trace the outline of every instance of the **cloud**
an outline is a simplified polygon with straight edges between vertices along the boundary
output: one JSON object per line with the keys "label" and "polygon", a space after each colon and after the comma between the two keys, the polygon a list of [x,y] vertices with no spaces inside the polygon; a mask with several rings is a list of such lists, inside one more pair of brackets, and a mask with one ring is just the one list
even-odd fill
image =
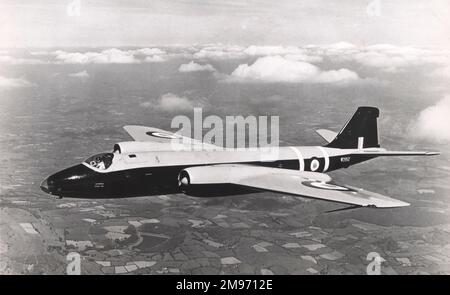
{"label": "cloud", "polygon": [[292,46],[256,46],[252,45],[252,46],[247,47],[244,51],[246,54],[254,56],[278,55],[291,54],[304,54],[305,52],[304,50],[298,47]]}
{"label": "cloud", "polygon": [[46,64],[50,63],[63,64],[90,64],[99,63],[106,64],[110,63],[121,64],[165,62],[177,58],[181,59],[200,60],[203,64],[207,64],[209,60],[216,60],[255,59],[280,56],[288,60],[310,63],[346,63],[340,67],[363,66],[385,72],[402,72],[413,66],[432,66],[426,69],[430,73],[435,73],[431,67],[442,68],[450,64],[450,50],[434,48],[420,48],[408,46],[396,46],[389,44],[379,44],[367,46],[359,46],[346,42],[340,42],[328,45],[286,46],[261,46],[253,45],[246,47],[235,45],[212,44],[185,46],[177,45],[160,47],[148,47],[133,49],[123,49],[112,48],[104,50],[81,52],[73,52],[61,50],[52,51],[38,50],[29,52],[29,56],[18,57],[4,52],[0,52],[0,63],[9,64]]}
{"label": "cloud", "polygon": [[212,65],[208,64],[200,64],[193,62],[195,61],[188,62],[190,63],[180,65],[179,69],[179,72],[187,72],[206,71],[215,71],[215,69]]}
{"label": "cloud", "polygon": [[[156,47],[154,48],[143,48],[131,50],[123,50],[112,48],[97,52],[93,51],[83,52],[67,52],[63,50],[49,51],[31,51],[29,55],[41,57],[40,56],[46,57],[46,62],[58,63],[77,64],[89,64],[100,63],[104,64],[113,63],[124,64],[146,62],[161,62],[165,61],[171,56],[165,51]],[[48,56],[55,56],[55,61],[48,61]],[[34,63],[42,63],[45,61],[34,59],[29,61],[37,61]],[[5,59],[7,58],[0,56],[0,62],[2,62],[2,58]]]}
{"label": "cloud", "polygon": [[158,48],[142,48],[137,50],[134,52],[138,54],[149,55],[161,55],[166,54],[166,52]]}
{"label": "cloud", "polygon": [[288,54],[284,56],[287,60],[288,59],[296,61],[302,61],[312,63],[316,63],[321,62],[323,61],[323,57],[317,55],[305,54]]}
{"label": "cloud", "polygon": [[72,77],[86,79],[84,78],[89,78],[89,76],[90,76],[86,70],[83,71],[82,71],[75,73],[69,74],[68,76]]}
{"label": "cloud", "polygon": [[316,49],[325,57],[328,57],[335,61],[353,61],[365,66],[379,69],[386,72],[393,72],[402,71],[411,66],[438,65],[446,64],[450,63],[450,51],[437,49],[423,48],[418,48],[407,46],[396,46],[389,44],[380,44],[363,47],[357,47],[353,45],[346,45],[340,43],[340,46],[335,45],[323,46]]}
{"label": "cloud", "polygon": [[355,81],[359,79],[358,74],[347,69],[343,69],[327,71],[323,71],[319,68],[311,64],[306,62],[290,60],[280,56],[267,56],[257,59],[252,65],[244,64],[239,65],[230,75],[229,81],[271,82],[315,83],[339,83]]}
{"label": "cloud", "polygon": [[445,97],[436,104],[427,108],[420,112],[419,116],[414,122],[410,124],[409,129],[411,135],[417,138],[440,143],[446,142],[450,142],[450,129],[447,127],[450,126],[450,95]]}
{"label": "cloud", "polygon": [[167,60],[161,56],[157,55],[151,55],[153,56],[148,56],[143,60],[146,62],[163,62]]}
{"label": "cloud", "polygon": [[140,61],[131,53],[133,52],[119,50],[119,49],[112,48],[98,52],[87,52],[83,53],[77,52],[67,52],[59,50],[55,51],[56,58],[59,62],[64,63],[82,64],[97,63],[136,63]]}
{"label": "cloud", "polygon": [[342,41],[341,42],[333,43],[329,45],[328,44],[328,48],[336,50],[349,50],[354,49],[357,47],[353,44],[348,42]]}
{"label": "cloud", "polygon": [[217,45],[210,45],[202,47],[201,49],[193,54],[193,58],[198,59],[240,59],[244,58],[248,56],[244,51],[244,47],[233,45],[228,46],[219,44]]}
{"label": "cloud", "polygon": [[38,56],[42,56],[49,55],[52,53],[46,50],[39,50],[37,51],[30,51],[30,53],[29,51],[30,55]]}
{"label": "cloud", "polygon": [[27,81],[27,80],[20,78],[8,78],[0,76],[0,89],[7,89],[20,88],[33,86],[34,84]]}
{"label": "cloud", "polygon": [[246,48],[243,52],[250,56],[262,56],[277,55],[281,55],[289,59],[298,61],[313,62],[322,62],[323,58],[313,53],[310,49],[301,47],[291,46],[257,46],[253,45]]}
{"label": "cloud", "polygon": [[159,98],[156,104],[149,102],[140,103],[142,107],[150,107],[167,112],[180,112],[189,111],[194,108],[194,102],[188,98],[183,96],[178,96],[172,93],[166,93]]}

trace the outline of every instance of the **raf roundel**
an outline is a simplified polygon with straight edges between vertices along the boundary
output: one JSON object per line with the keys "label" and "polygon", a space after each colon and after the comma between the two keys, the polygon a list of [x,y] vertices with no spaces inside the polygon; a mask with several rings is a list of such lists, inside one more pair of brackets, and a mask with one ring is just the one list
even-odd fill
{"label": "raf roundel", "polygon": [[330,190],[346,191],[350,191],[352,190],[346,187],[337,185],[330,183],[319,181],[306,181],[301,183],[307,186],[321,189]]}
{"label": "raf roundel", "polygon": [[180,139],[181,137],[177,135],[169,133],[162,132],[150,131],[145,133],[147,134],[147,135],[160,138],[175,139]]}
{"label": "raf roundel", "polygon": [[317,159],[313,159],[310,164],[310,170],[314,172],[315,171],[317,171],[320,165],[319,161]]}

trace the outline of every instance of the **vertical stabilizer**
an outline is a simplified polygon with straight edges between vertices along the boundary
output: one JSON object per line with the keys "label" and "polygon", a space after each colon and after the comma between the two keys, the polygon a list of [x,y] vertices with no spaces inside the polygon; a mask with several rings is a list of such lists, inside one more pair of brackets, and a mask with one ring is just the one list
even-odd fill
{"label": "vertical stabilizer", "polygon": [[374,107],[359,107],[355,113],[338,134],[327,146],[328,147],[346,149],[352,149],[375,148],[380,147],[378,140],[377,118],[379,117],[379,109]]}

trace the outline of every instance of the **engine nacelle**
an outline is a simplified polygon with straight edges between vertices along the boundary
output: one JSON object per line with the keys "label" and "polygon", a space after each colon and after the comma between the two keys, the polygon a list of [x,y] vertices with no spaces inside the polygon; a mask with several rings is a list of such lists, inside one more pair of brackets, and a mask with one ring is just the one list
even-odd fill
{"label": "engine nacelle", "polygon": [[[182,192],[188,195],[198,197],[213,197],[231,195],[238,195],[250,193],[254,193],[255,189],[246,188],[229,183],[229,179],[227,177],[226,168],[222,168],[210,166],[200,166],[194,167],[187,168],[181,171],[178,176],[178,183]],[[216,183],[218,179],[221,179],[220,183]]]}
{"label": "engine nacelle", "polygon": [[179,174],[179,182],[180,186],[183,185],[189,185],[212,184],[216,184],[219,179],[222,184],[228,182],[228,176],[226,172],[226,168],[220,168],[216,166],[198,166],[194,167],[190,167],[183,170]]}

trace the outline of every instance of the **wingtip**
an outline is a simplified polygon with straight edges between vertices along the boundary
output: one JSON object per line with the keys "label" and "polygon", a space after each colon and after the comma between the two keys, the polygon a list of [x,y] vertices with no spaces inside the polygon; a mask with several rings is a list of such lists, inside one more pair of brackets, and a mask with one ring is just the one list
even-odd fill
{"label": "wingtip", "polygon": [[394,208],[407,207],[411,205],[412,204],[403,201],[397,200],[394,201],[396,202],[392,202],[386,203],[381,206],[373,206],[376,208],[382,208],[380,209],[386,208],[384,209]]}
{"label": "wingtip", "polygon": [[412,204],[402,201],[398,201],[398,205],[395,207],[407,207],[411,205]]}

